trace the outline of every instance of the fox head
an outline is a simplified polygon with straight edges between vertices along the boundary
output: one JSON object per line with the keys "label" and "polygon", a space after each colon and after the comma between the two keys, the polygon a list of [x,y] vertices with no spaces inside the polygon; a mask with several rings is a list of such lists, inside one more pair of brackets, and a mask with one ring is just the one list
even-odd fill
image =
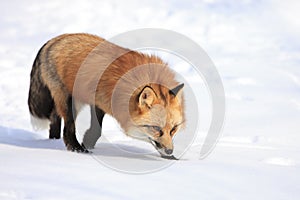
{"label": "fox head", "polygon": [[184,116],[183,93],[182,89],[185,84],[181,84],[171,89],[170,89],[158,84],[150,84],[143,87],[135,96],[133,100],[133,106],[131,106],[131,117],[134,125],[128,131],[128,135],[132,136],[132,137],[150,142],[158,151],[161,155],[165,156],[173,154],[173,143],[172,138],[184,124]]}

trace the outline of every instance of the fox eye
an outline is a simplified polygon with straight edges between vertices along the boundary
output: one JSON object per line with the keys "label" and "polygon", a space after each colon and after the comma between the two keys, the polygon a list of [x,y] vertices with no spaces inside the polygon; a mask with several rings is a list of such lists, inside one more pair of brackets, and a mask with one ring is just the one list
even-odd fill
{"label": "fox eye", "polygon": [[158,126],[151,126],[152,129],[158,132],[162,131],[160,130],[162,129]]}
{"label": "fox eye", "polygon": [[160,138],[163,134],[163,132],[161,128],[162,127],[157,126],[151,126],[151,127],[155,132],[159,132],[159,136]]}
{"label": "fox eye", "polygon": [[178,127],[178,125],[176,125],[171,129],[170,134],[172,137],[174,135]]}
{"label": "fox eye", "polygon": [[145,127],[154,132],[158,132],[160,134],[157,136],[161,137],[163,134],[162,128],[158,126],[144,125],[141,126],[144,127]]}

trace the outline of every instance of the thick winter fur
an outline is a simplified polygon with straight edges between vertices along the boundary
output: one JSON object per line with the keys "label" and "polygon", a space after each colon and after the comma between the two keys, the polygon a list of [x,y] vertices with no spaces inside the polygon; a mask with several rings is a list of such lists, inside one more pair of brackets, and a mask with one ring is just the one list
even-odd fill
{"label": "thick winter fur", "polygon": [[[148,55],[117,46],[97,36],[86,34],[64,34],[49,41],[40,49],[32,67],[28,104],[31,114],[37,118],[50,120],[50,138],[60,138],[61,117],[64,119],[64,140],[68,150],[87,152],[84,146],[78,143],[75,133],[75,120],[79,111],[74,104],[78,103],[89,104],[96,115],[92,116],[91,127],[86,133],[83,143],[87,146],[92,147],[100,136],[103,118],[106,113],[116,118],[127,135],[150,142],[157,148],[162,155],[171,154],[173,150],[172,137],[184,123],[184,111],[182,90],[183,84],[181,86],[175,79],[175,75],[163,61],[156,56]],[[98,120],[98,129],[96,124]]]}

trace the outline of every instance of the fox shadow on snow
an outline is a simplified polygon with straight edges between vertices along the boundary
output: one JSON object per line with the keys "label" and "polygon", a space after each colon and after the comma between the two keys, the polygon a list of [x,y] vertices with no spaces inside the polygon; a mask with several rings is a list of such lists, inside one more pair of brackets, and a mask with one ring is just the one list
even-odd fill
{"label": "fox shadow on snow", "polygon": [[[21,129],[17,129],[0,126],[0,144],[4,144],[27,148],[38,149],[43,149],[62,150],[67,151],[64,143],[62,139],[55,140],[49,139],[45,137],[29,131]],[[160,156],[154,152],[150,152],[147,150],[142,148],[136,147],[130,145],[115,143],[101,143],[101,137],[99,142],[96,144],[96,148],[91,150],[91,154],[86,154],[96,156],[115,157],[124,157],[132,159],[158,160],[161,160]]]}

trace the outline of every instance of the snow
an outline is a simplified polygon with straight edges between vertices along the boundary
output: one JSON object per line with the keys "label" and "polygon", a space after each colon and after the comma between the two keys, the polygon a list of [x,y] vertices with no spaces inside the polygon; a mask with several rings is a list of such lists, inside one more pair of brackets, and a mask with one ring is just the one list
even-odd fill
{"label": "snow", "polygon": [[[158,199],[299,199],[300,195],[300,78],[300,48],[299,1],[227,1],[223,0],[187,1],[108,1],[71,1],[53,0],[48,2],[11,0],[1,2],[0,39],[0,199]],[[211,115],[211,102],[205,83],[185,61],[165,52],[159,52],[189,83],[198,99],[199,109],[199,128],[194,138],[194,133],[180,132],[175,139],[175,155],[183,154],[179,161],[170,161],[160,158],[151,145],[128,138],[121,131],[117,123],[111,117],[104,117],[103,135],[92,154],[80,154],[66,151],[62,140],[49,140],[47,131],[35,132],[31,126],[27,105],[30,72],[32,63],[39,48],[49,39],[62,33],[85,32],[96,34],[106,38],[134,29],[147,27],[161,28],[173,30],[185,35],[203,47],[215,64],[224,84],[226,99],[226,117],[221,137],[212,153],[204,159],[199,159],[200,151],[210,123]],[[80,142],[83,134],[89,123],[88,108],[84,108],[77,121],[77,136]],[[189,139],[189,148],[183,153],[181,144],[186,135]],[[193,105],[187,104],[187,121],[193,110]]]}

